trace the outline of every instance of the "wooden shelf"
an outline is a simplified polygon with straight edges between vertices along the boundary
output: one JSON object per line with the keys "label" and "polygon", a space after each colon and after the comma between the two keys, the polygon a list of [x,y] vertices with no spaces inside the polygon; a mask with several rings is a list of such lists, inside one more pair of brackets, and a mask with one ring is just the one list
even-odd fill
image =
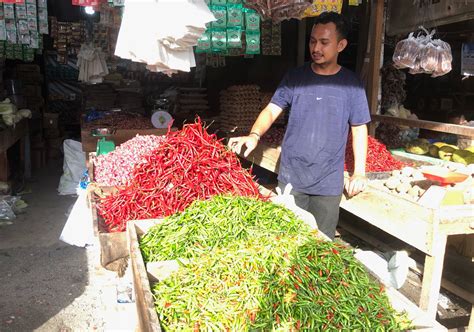
{"label": "wooden shelf", "polygon": [[421,128],[439,132],[447,133],[465,136],[474,137],[474,127],[437,122],[424,120],[406,119],[388,116],[382,115],[372,114],[371,116],[373,121],[376,122],[388,123],[390,124],[408,126],[414,128]]}

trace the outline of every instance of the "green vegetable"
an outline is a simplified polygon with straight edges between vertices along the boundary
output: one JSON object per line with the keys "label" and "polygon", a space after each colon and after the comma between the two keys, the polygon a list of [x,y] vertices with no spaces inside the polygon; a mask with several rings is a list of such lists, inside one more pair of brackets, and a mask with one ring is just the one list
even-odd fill
{"label": "green vegetable", "polygon": [[152,228],[139,242],[146,261],[177,259],[182,266],[168,278],[152,286],[155,298],[155,304],[162,326],[165,330],[196,331],[246,331],[250,330],[279,331],[297,330],[314,331],[323,329],[334,330],[370,330],[377,331],[402,330],[408,327],[391,308],[382,288],[372,279],[353,255],[351,250],[337,243],[323,241],[290,211],[279,205],[250,198],[216,196],[208,201],[197,201],[182,213],[169,217],[162,223]]}
{"label": "green vegetable", "polygon": [[310,229],[299,220],[293,212],[280,205],[247,197],[214,196],[210,201],[195,201],[183,212],[167,217],[164,222],[153,227],[139,242],[145,261],[161,261],[192,257],[197,247],[211,249],[217,247],[224,247],[237,240],[255,238],[265,235],[292,235],[309,233]]}

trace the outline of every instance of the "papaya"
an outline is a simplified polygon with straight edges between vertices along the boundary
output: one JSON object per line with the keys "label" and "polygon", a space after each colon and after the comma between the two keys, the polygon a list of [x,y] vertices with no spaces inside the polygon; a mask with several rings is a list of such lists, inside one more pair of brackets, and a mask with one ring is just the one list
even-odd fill
{"label": "papaya", "polygon": [[468,165],[468,161],[469,157],[474,157],[474,153],[471,152],[467,150],[455,150],[452,155],[452,156],[451,160],[454,162],[463,164],[464,165]]}
{"label": "papaya", "polygon": [[425,154],[429,152],[429,142],[425,139],[417,139],[410,142],[405,146],[405,150],[410,153],[421,155]]}
{"label": "papaya", "polygon": [[433,157],[437,158],[439,157],[438,152],[439,154],[439,147],[434,144],[433,144],[429,146],[429,155]]}
{"label": "papaya", "polygon": [[439,150],[438,154],[440,159],[448,161],[450,161],[453,155],[453,153],[456,149],[451,146],[447,145],[440,147]]}
{"label": "papaya", "polygon": [[447,145],[447,143],[443,142],[436,142],[432,144],[436,146],[439,148],[445,145]]}
{"label": "papaya", "polygon": [[474,164],[474,153],[472,154],[466,158],[465,157],[466,165],[469,165]]}

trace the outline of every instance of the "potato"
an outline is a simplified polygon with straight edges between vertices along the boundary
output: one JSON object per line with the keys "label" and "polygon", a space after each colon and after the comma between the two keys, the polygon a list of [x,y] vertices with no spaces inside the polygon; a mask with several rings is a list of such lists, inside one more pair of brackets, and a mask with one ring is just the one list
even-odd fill
{"label": "potato", "polygon": [[420,170],[417,169],[413,172],[412,177],[414,181],[417,181],[424,180],[425,178],[423,174]]}
{"label": "potato", "polygon": [[385,186],[390,189],[394,189],[400,184],[400,180],[397,178],[393,176],[389,178],[388,178],[386,182],[385,181]]}
{"label": "potato", "polygon": [[401,174],[401,171],[399,170],[393,170],[391,173],[392,176],[397,177]]}
{"label": "potato", "polygon": [[415,185],[416,186],[414,186],[408,190],[408,194],[412,197],[416,199],[419,197],[419,193],[421,189],[420,187]]}
{"label": "potato", "polygon": [[413,178],[409,177],[401,177],[400,182],[402,183],[406,183],[410,184],[413,180]]}
{"label": "potato", "polygon": [[411,186],[409,183],[401,183],[396,187],[396,191],[399,193],[404,194],[408,192],[410,190]]}
{"label": "potato", "polygon": [[410,177],[412,175],[415,170],[413,167],[404,167],[401,171],[401,175],[405,177]]}

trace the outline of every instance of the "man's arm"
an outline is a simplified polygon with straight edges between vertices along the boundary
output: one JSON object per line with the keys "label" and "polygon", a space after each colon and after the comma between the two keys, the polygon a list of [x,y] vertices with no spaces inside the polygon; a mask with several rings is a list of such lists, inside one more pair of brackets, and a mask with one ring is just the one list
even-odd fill
{"label": "man's arm", "polygon": [[368,132],[367,127],[364,123],[364,125],[355,126],[351,126],[353,146],[354,162],[354,172],[350,179],[346,184],[346,190],[349,196],[353,196],[364,190],[367,184],[366,173],[365,169],[367,153],[368,137]]}
{"label": "man's arm", "polygon": [[283,109],[275,104],[270,103],[262,110],[257,119],[252,127],[251,131],[248,136],[239,137],[231,138],[228,144],[232,151],[236,153],[240,153],[243,145],[245,145],[246,149],[244,153],[244,157],[246,157],[254,150],[258,143],[260,139],[268,130],[281,113],[282,113]]}

